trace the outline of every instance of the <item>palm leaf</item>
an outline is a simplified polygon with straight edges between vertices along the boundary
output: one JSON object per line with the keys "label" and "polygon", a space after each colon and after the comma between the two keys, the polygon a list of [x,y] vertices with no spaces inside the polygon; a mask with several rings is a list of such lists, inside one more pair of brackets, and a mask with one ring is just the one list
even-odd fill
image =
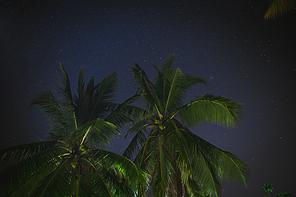
{"label": "palm leaf", "polygon": [[[142,196],[146,191],[146,183],[147,177],[148,175],[131,161],[127,158],[123,156],[109,151],[103,150],[94,150],[91,152],[92,158],[93,160],[99,163],[103,164],[107,166],[115,166],[120,168],[120,170],[129,182],[134,184],[136,188],[135,188],[138,192],[138,196]],[[103,161],[103,163],[100,162]]]}
{"label": "palm leaf", "polygon": [[200,197],[204,197],[204,196],[201,191],[201,189],[198,182],[193,178],[195,177],[186,176],[186,179],[184,176],[186,175],[186,171],[185,169],[181,169],[182,175],[182,180],[186,185],[185,189],[187,194],[186,196]]}
{"label": "palm leaf", "polygon": [[125,125],[131,123],[133,120],[141,118],[145,113],[146,110],[143,109],[132,105],[129,105],[134,102],[143,96],[144,95],[138,94],[136,94],[122,103],[123,104],[115,104],[117,103],[110,104],[108,110],[111,112],[106,116],[105,120],[110,122],[116,125],[121,128]]}
{"label": "palm leaf", "polygon": [[209,161],[202,153],[202,152],[196,150],[195,152],[196,152],[193,158],[192,166],[193,166],[195,174],[195,178],[200,184],[202,191],[205,191],[206,194],[210,196],[213,195],[218,196],[216,197],[221,196],[222,190],[221,184],[219,182],[217,178],[217,172],[216,172],[214,167]]}
{"label": "palm leaf", "polygon": [[144,97],[147,102],[148,106],[147,106],[150,111],[154,111],[155,107],[158,111],[162,108],[162,104],[156,91],[153,85],[146,75],[146,73],[142,70],[140,66],[135,63],[136,64],[134,64],[136,68],[131,68],[132,72],[134,75],[134,82],[139,86],[139,90],[140,88],[143,94],[144,92]]}
{"label": "palm leaf", "polygon": [[58,102],[53,95],[51,90],[50,88],[46,91],[42,92],[38,95],[35,98],[30,104],[30,108],[31,107],[35,105],[39,106],[44,112],[52,116],[56,117],[56,119],[63,118],[63,114],[60,106]]}
{"label": "palm leaf", "polygon": [[182,92],[182,84],[186,83],[186,79],[184,75],[181,71],[181,70],[177,68],[178,69],[172,69],[166,72],[165,78],[168,80],[167,85],[168,86],[167,91],[162,91],[165,92],[165,98],[166,104],[165,102],[164,114],[169,108],[169,111],[173,111],[172,110],[171,108],[175,109],[181,105],[180,100],[181,100]]}
{"label": "palm leaf", "polygon": [[149,119],[150,114],[148,111],[144,110],[142,114],[141,112],[137,117],[133,118],[135,120],[134,124],[132,124],[128,131],[127,131],[125,135],[125,139],[130,135],[134,133],[136,133],[133,137],[131,141],[124,151],[123,154],[125,156],[129,158],[133,158],[134,154],[137,154],[140,150],[141,146],[142,147],[146,140],[146,134],[149,132],[147,132],[145,127],[148,125],[146,124]]}
{"label": "palm leaf", "polygon": [[83,124],[87,122],[90,118],[91,113],[93,109],[94,108],[92,108],[94,104],[93,99],[95,92],[97,89],[98,85],[94,86],[94,77],[91,77],[91,78],[85,88],[84,76],[85,68],[81,68],[79,75],[78,82],[77,96],[75,93],[74,98],[75,110],[79,124]]}
{"label": "palm leaf", "polygon": [[111,192],[109,186],[108,188],[109,183],[107,181],[111,180],[104,180],[104,177],[101,176],[102,173],[98,173],[100,172],[98,171],[93,174],[92,179],[93,180],[90,185],[90,187],[92,191],[91,193],[97,195],[97,196],[108,197],[113,197],[112,193]]}
{"label": "palm leaf", "polygon": [[44,142],[39,142],[27,144],[20,145],[4,149],[0,150],[0,164],[8,163],[12,163],[17,162],[22,159],[24,159],[38,153],[48,149],[54,146],[55,146],[56,142],[54,141],[48,141]]}
{"label": "palm leaf", "polygon": [[160,72],[164,73],[166,71],[171,69],[172,65],[172,64],[176,59],[174,55],[169,55],[164,61],[163,65],[160,71]]}
{"label": "palm leaf", "polygon": [[167,139],[168,143],[172,148],[173,146],[173,152],[178,153],[177,156],[176,160],[182,165],[185,166],[186,169],[189,176],[192,176],[193,172],[189,156],[190,156],[190,152],[186,138],[184,135],[184,130],[181,124],[178,124],[178,122],[174,120],[171,120],[170,123],[172,123],[173,127],[174,128],[166,128],[174,135],[170,135]]}
{"label": "palm leaf", "polygon": [[171,178],[170,174],[173,170],[173,166],[172,166],[170,154],[169,154],[164,145],[165,141],[164,142],[164,137],[165,136],[161,135],[159,137],[159,145],[158,149],[159,153],[159,170],[160,172],[158,174],[159,180],[162,182],[159,184],[163,185],[163,189],[162,187],[163,192],[164,192],[171,180],[169,179]]}
{"label": "palm leaf", "polygon": [[[136,191],[132,184],[126,178],[122,172],[121,168],[119,165],[110,167],[109,165],[107,168],[107,165],[105,166],[100,163],[97,166],[98,169],[93,178],[94,187],[93,186],[94,193],[100,194],[100,189],[95,185],[98,185],[97,180],[99,180],[103,186],[101,187],[105,187],[108,191],[108,193],[112,194],[114,196],[123,196],[121,197],[128,196],[136,196]],[[105,190],[104,193],[106,192]]]}
{"label": "palm leaf", "polygon": [[80,144],[84,138],[86,139],[88,144],[92,146],[96,146],[97,145],[103,147],[107,146],[109,145],[111,140],[120,133],[118,127],[117,127],[113,124],[107,121],[101,119],[97,119],[87,122],[86,124],[82,125],[77,129],[70,134],[66,140],[66,142],[72,144],[72,145],[76,144]]}
{"label": "palm leaf", "polygon": [[[80,70],[78,80],[77,90],[77,94],[74,95],[73,100],[75,105],[75,109],[76,115],[79,119],[79,117],[84,117],[85,111],[87,106],[87,102],[84,100],[86,100],[85,95],[86,97],[85,91],[85,87],[84,77],[85,69],[83,66]],[[82,121],[81,119],[80,121]]]}
{"label": "palm leaf", "polygon": [[58,78],[59,86],[57,88],[58,92],[66,99],[66,103],[71,103],[73,106],[73,101],[71,87],[69,77],[64,68],[62,64],[60,64],[60,67],[62,74],[63,75]]}
{"label": "palm leaf", "polygon": [[295,0],[272,0],[272,1],[269,6],[267,10],[264,15],[264,19],[267,19],[274,18],[287,12],[288,10],[293,9],[293,7],[295,4]]}
{"label": "palm leaf", "polygon": [[111,103],[111,99],[112,99],[114,95],[113,96],[116,87],[117,79],[117,74],[118,73],[114,72],[109,75],[103,78],[102,82],[98,85],[98,88],[94,93],[91,108],[91,114],[90,112],[89,120],[91,120],[95,118],[102,118],[101,115],[103,113],[108,109],[108,107]]}
{"label": "palm leaf", "polygon": [[243,184],[246,188],[247,186],[247,179],[251,172],[249,168],[246,163],[240,160],[234,155],[232,153],[221,150],[220,150],[215,154],[218,154],[217,158],[218,156],[216,167],[218,170],[219,177],[223,180],[227,180],[230,179],[236,183]]}
{"label": "palm leaf", "polygon": [[69,105],[66,105],[56,100],[50,88],[46,91],[42,92],[31,102],[30,107],[37,105],[39,107],[46,113],[48,114],[50,122],[52,137],[54,139],[63,139],[68,133],[66,132],[75,128],[75,119],[73,113],[73,106]]}
{"label": "palm leaf", "polygon": [[110,113],[106,116],[105,120],[116,125],[120,128],[121,128],[127,124],[131,123],[132,121],[132,120],[130,116],[132,113],[133,109],[132,108],[134,107],[127,105],[126,106],[119,104],[110,104],[109,107],[108,111],[110,111]]}
{"label": "palm leaf", "polygon": [[[193,171],[197,173],[196,168],[201,168],[200,165],[205,167],[209,166],[210,168],[209,172],[214,172],[215,176],[219,176],[222,180],[226,180],[231,179],[236,183],[240,183],[246,186],[247,182],[247,178],[248,178],[250,174],[250,170],[248,166],[244,162],[240,160],[234,155],[228,152],[222,150],[218,148],[189,131],[184,133],[187,143],[191,151],[190,155],[192,155],[193,161],[192,165],[195,169]],[[212,183],[212,187],[218,188],[218,192],[220,186],[214,187],[215,183],[214,179],[212,179],[210,174],[208,178]],[[204,179],[207,179],[206,174],[204,174]],[[205,169],[203,173],[207,173]],[[198,158],[200,160],[195,160]],[[202,163],[205,161],[207,163]],[[216,193],[219,194],[219,192]]]}
{"label": "palm leaf", "polygon": [[[60,159],[58,156],[66,152],[57,146],[51,146],[46,149],[38,151],[33,154],[30,154],[30,150],[26,151],[28,152],[22,154],[27,156],[18,161],[11,164],[7,167],[3,169],[0,173],[0,177],[6,177],[6,182],[1,184],[0,194],[4,191],[15,191],[22,188],[20,188],[21,186],[29,181],[37,182],[43,177],[39,175],[45,175],[50,172],[54,167],[55,169],[56,164]],[[35,184],[30,184],[33,185]]]}
{"label": "palm leaf", "polygon": [[241,104],[224,97],[215,97],[211,95],[206,95],[202,97],[199,97],[193,101],[186,105],[180,108],[175,114],[178,114],[183,122],[184,122],[189,126],[194,126],[199,125],[206,122],[211,122],[220,124],[224,125],[228,127],[233,127],[237,125],[240,117]]}
{"label": "palm leaf", "polygon": [[143,130],[139,130],[132,139],[131,141],[122,154],[124,156],[125,156],[130,159],[133,158],[134,155],[140,151],[140,147],[145,143],[146,139],[145,133]]}
{"label": "palm leaf", "polygon": [[194,178],[200,185],[201,191],[202,191],[208,195],[211,196],[211,195],[220,196],[222,191],[222,187],[217,178],[217,171],[214,166],[212,162],[216,160],[215,154],[214,154],[217,150],[217,148],[194,134],[187,130],[187,132],[184,132],[189,149],[191,152],[190,154],[192,158],[192,166],[194,173]]}
{"label": "palm leaf", "polygon": [[171,158],[169,153],[164,146],[164,137],[165,136],[161,135],[158,138],[158,140],[154,140],[154,142],[157,142],[157,146],[154,146],[155,151],[153,153],[153,158],[155,159],[152,172],[152,190],[154,195],[157,196],[165,196],[166,190],[171,182],[171,172],[174,172],[173,166],[171,162]]}
{"label": "palm leaf", "polygon": [[185,75],[186,79],[187,80],[185,84],[182,84],[183,90],[186,90],[192,86],[198,84],[198,83],[202,83],[206,85],[208,84],[207,80],[201,77],[198,77],[189,75]]}
{"label": "palm leaf", "polygon": [[70,158],[68,157],[64,157],[58,164],[56,168],[41,181],[38,187],[31,192],[30,196],[34,197],[34,196],[38,197],[53,196],[70,196],[74,192],[75,184],[75,180],[73,172],[72,173],[73,169],[71,165]]}

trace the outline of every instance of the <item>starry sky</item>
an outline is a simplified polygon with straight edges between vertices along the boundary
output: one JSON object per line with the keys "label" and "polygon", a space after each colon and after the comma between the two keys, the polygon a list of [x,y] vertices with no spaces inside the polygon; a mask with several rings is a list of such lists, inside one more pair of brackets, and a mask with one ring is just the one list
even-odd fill
{"label": "starry sky", "polygon": [[[296,97],[295,92],[296,78],[296,13],[295,9],[274,20],[264,20],[263,16],[268,6],[269,0],[223,0],[186,0],[182,1],[172,0],[124,0],[55,1],[19,0],[11,1],[5,0],[0,2],[0,120],[1,128],[0,149],[21,144],[46,140],[49,127],[46,117],[37,107],[27,108],[35,95],[56,83],[56,78],[59,72],[59,63],[63,64],[70,77],[72,87],[75,91],[79,70],[83,65],[86,69],[86,81],[93,75],[98,82],[106,75],[114,71],[119,72],[119,81],[115,101],[122,102],[134,94],[135,90],[130,69],[135,61],[144,69],[149,77],[154,78],[156,73],[152,65],[160,66],[168,55],[174,54],[176,58],[173,67],[179,67],[184,73],[206,77],[210,85],[198,85],[189,90],[186,102],[194,99],[197,94],[209,93],[228,97],[244,104],[244,120],[235,130],[211,124],[205,124],[190,130],[221,149],[232,152],[249,165],[252,170],[252,176],[246,189],[231,182],[223,183],[223,197],[260,197],[267,195],[262,188],[264,183],[272,183],[275,187],[274,195],[279,192],[288,192],[295,196],[295,159]],[[120,137],[114,141],[110,150],[122,153],[129,141]]]}

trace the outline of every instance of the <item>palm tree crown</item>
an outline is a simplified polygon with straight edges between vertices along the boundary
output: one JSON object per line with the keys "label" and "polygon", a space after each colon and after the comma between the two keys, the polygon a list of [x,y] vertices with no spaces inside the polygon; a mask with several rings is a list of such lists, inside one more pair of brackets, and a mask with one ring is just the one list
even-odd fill
{"label": "palm tree crown", "polygon": [[135,133],[131,142],[124,152],[124,155],[130,158],[134,158],[135,162],[148,172],[151,176],[150,185],[154,196],[220,196],[222,189],[218,176],[223,180],[227,179],[231,179],[236,182],[246,184],[246,178],[249,173],[249,168],[245,163],[229,152],[224,151],[207,142],[190,131],[188,127],[199,125],[206,122],[212,122],[224,125],[228,127],[232,127],[236,126],[239,120],[240,110],[241,104],[224,97],[216,97],[212,95],[197,96],[194,100],[186,104],[181,103],[187,89],[198,83],[207,83],[203,78],[186,75],[184,75],[180,69],[171,67],[175,58],[170,58],[165,63],[164,67],[161,69],[156,68],[157,76],[154,83],[149,80],[146,74],[137,63],[132,69],[134,76],[134,80],[139,89],[137,93],[133,98],[143,99],[146,104],[146,108],[141,111],[136,122],[132,125],[127,134]]}
{"label": "palm tree crown", "polygon": [[[41,93],[32,101],[31,106],[37,105],[47,113],[52,127],[50,133],[51,137],[51,141],[32,143],[9,148],[1,151],[0,154],[1,163],[3,167],[0,172],[1,181],[0,192],[0,196],[113,196],[141,196],[143,192],[142,185],[146,184],[146,174],[137,167],[132,161],[118,154],[97,148],[107,146],[112,139],[120,133],[119,128],[130,121],[129,112],[130,106],[124,103],[120,104],[113,103],[112,100],[118,75],[114,72],[107,76],[98,84],[94,84],[93,76],[85,87],[84,78],[84,69],[81,69],[79,74],[77,94],[73,95],[71,90],[69,77],[61,64],[62,75],[59,79],[59,84],[54,90],[50,89]],[[61,95],[61,98],[55,98],[55,94]]]}
{"label": "palm tree crown", "polygon": [[268,184],[264,184],[262,188],[266,191],[264,192],[267,192],[269,196],[270,197],[270,192],[274,192],[273,191],[275,187],[270,183]]}

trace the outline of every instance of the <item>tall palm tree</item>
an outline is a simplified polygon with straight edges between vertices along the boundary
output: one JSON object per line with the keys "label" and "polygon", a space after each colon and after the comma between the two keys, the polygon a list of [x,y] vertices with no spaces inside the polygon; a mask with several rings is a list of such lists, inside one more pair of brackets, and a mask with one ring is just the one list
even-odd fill
{"label": "tall palm tree", "polygon": [[[114,72],[107,76],[98,84],[94,85],[94,78],[93,76],[85,87],[84,74],[85,69],[81,69],[79,74],[77,94],[73,95],[71,90],[69,77],[61,64],[62,75],[59,78],[59,84],[54,90],[50,89],[40,94],[32,101],[31,106],[39,106],[48,116],[51,124],[50,141],[40,142],[22,145],[6,149],[0,152],[1,166],[0,176],[1,181],[0,188],[0,196],[102,196],[106,197],[115,196],[142,196],[145,190],[146,174],[141,170],[130,160],[120,155],[100,148],[104,147],[109,144],[112,139],[120,133],[119,128],[131,120],[128,114],[130,107],[126,104],[117,104],[112,102],[112,98],[114,93],[118,75]],[[61,98],[56,98],[56,95],[61,95]]]}
{"label": "tall palm tree", "polygon": [[198,83],[207,83],[203,78],[186,75],[184,75],[180,69],[171,67],[175,58],[169,58],[162,69],[155,68],[157,72],[157,76],[153,84],[142,69],[136,62],[133,68],[131,68],[134,75],[134,80],[138,87],[138,91],[134,98],[143,99],[146,104],[145,109],[128,131],[126,136],[133,133],[135,134],[133,138],[123,154],[132,159],[151,175],[150,183],[150,187],[154,196],[221,196],[222,188],[217,176],[223,180],[230,179],[238,183],[248,184],[246,178],[249,173],[249,168],[245,163],[229,152],[224,151],[207,142],[190,131],[188,127],[199,125],[206,122],[212,122],[230,127],[236,126],[239,120],[239,113],[241,104],[224,97],[216,97],[212,95],[197,96],[194,100],[186,104],[181,103],[187,89]]}
{"label": "tall palm tree", "polygon": [[293,9],[293,8],[295,5],[296,1],[294,0],[272,0],[267,10],[264,15],[264,18],[267,19],[274,18],[285,13],[289,10]]}
{"label": "tall palm tree", "polygon": [[268,184],[264,184],[262,188],[266,191],[264,192],[267,192],[269,196],[270,197],[270,195],[271,197],[270,192],[273,192],[274,188],[274,186],[270,183]]}

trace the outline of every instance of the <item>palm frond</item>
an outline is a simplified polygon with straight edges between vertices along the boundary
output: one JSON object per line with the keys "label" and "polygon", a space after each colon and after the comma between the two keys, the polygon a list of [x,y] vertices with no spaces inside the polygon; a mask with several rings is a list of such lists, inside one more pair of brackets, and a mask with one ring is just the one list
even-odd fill
{"label": "palm frond", "polygon": [[135,63],[135,68],[131,68],[132,72],[134,75],[134,81],[138,86],[138,87],[142,92],[144,95],[145,100],[146,100],[148,105],[147,107],[150,111],[154,111],[155,108],[157,108],[158,112],[162,107],[162,103],[160,99],[159,100],[159,96],[156,91],[154,86],[148,78],[146,74],[141,68],[138,64]]}
{"label": "palm frond", "polygon": [[208,81],[205,79],[201,77],[198,77],[189,75],[185,75],[187,81],[185,82],[187,83],[182,84],[183,89],[186,90],[192,86],[198,84],[198,83],[202,83],[206,85],[208,84]]}
{"label": "palm frond", "polygon": [[103,118],[102,115],[103,113],[105,117],[106,116],[103,112],[108,113],[108,107],[111,103],[112,105],[112,99],[114,96],[114,92],[116,87],[117,79],[117,74],[118,73],[114,72],[110,74],[106,76],[105,76],[100,84],[98,84],[98,88],[95,90],[92,101],[91,110],[89,118],[89,120],[93,120],[95,118]]}
{"label": "palm frond", "polygon": [[166,80],[168,80],[166,84],[165,90],[163,90],[163,92],[165,95],[165,101],[166,101],[164,110],[165,114],[167,110],[171,111],[177,108],[181,105],[181,101],[182,93],[183,89],[182,88],[183,84],[185,84],[187,80],[182,72],[179,68],[175,69],[170,69],[170,70],[166,72],[165,77]]}
{"label": "palm frond", "polygon": [[125,125],[134,122],[139,119],[146,117],[147,112],[145,109],[138,107],[126,104],[127,103],[122,103],[124,104],[117,104],[111,112],[105,119],[105,120],[110,122],[116,125],[121,128]]}
{"label": "palm frond", "polygon": [[191,151],[190,156],[191,154],[192,160],[192,166],[194,173],[194,179],[199,183],[201,190],[204,193],[210,196],[213,195],[217,196],[217,197],[221,195],[222,189],[221,185],[218,180],[217,178],[218,174],[217,173],[217,169],[215,169],[215,166],[212,162],[216,160],[214,152],[215,153],[217,150],[217,148],[189,131],[188,131],[184,133],[186,137],[187,142]]}
{"label": "palm frond", "polygon": [[80,144],[82,139],[84,138],[86,139],[88,144],[92,146],[97,146],[104,147],[108,146],[113,138],[117,136],[120,132],[117,126],[107,121],[101,119],[97,119],[88,122],[85,124],[80,126],[67,137],[66,142],[67,142],[73,145],[76,144]]}
{"label": "palm frond", "polygon": [[108,166],[112,166],[117,167],[126,178],[129,182],[134,184],[135,188],[138,192],[138,196],[142,196],[146,191],[146,183],[148,176],[144,171],[137,166],[130,160],[127,158],[123,156],[109,151],[103,150],[95,150],[91,152],[92,158],[95,161],[101,164]]}
{"label": "palm frond", "polygon": [[84,75],[84,69],[81,69],[79,76],[78,83],[78,88],[77,93],[74,97],[75,109],[77,117],[79,124],[83,124],[91,120],[98,118],[105,119],[103,118],[107,117],[114,105],[112,102],[112,100],[116,85],[117,81],[117,73],[115,72],[112,73],[103,78],[101,82],[97,84],[94,84],[94,77],[92,77],[88,83],[85,88]]}
{"label": "palm frond", "polygon": [[[186,184],[186,188],[185,188],[187,195],[185,196],[200,197],[204,197],[204,194],[203,196],[202,191],[198,183],[194,178],[194,177],[187,176],[186,178],[187,178],[186,182],[187,182]],[[187,173],[182,174],[182,179],[185,183],[184,179],[185,181],[184,175]],[[184,171],[183,169],[182,172]]]}
{"label": "palm frond", "polygon": [[42,92],[38,95],[35,98],[31,103],[30,106],[31,107],[36,105],[42,109],[48,115],[50,123],[52,136],[53,139],[63,139],[68,133],[66,132],[74,128],[75,128],[75,120],[73,112],[73,107],[70,103],[69,105],[62,103],[55,98],[50,88],[46,91]]}
{"label": "palm frond", "polygon": [[150,173],[151,166],[149,166],[151,160],[152,163],[157,160],[158,157],[159,159],[159,151],[157,151],[159,146],[159,137],[158,139],[159,134],[159,130],[158,128],[154,128],[148,135],[146,139],[146,140],[141,147],[140,151],[139,151],[134,160],[137,165],[141,165],[139,166],[144,169]]}
{"label": "palm frond", "polygon": [[172,160],[170,154],[166,148],[165,145],[165,140],[163,135],[160,135],[159,138],[157,147],[155,147],[156,151],[155,151],[158,156],[157,160],[155,161],[154,168],[152,176],[152,181],[153,189],[152,187],[153,193],[157,196],[165,196],[166,190],[170,184],[171,182],[171,175],[174,171],[174,166],[173,168]]}
{"label": "palm frond", "polygon": [[83,124],[84,123],[89,119],[89,115],[91,99],[94,89],[94,87],[92,87],[92,92],[90,88],[93,81],[93,78],[91,78],[87,86],[88,86],[88,93],[85,87],[85,83],[84,79],[85,69],[83,66],[80,70],[78,80],[77,94],[74,95],[73,99],[75,106],[75,111],[78,121],[79,124]]}
{"label": "palm frond", "polygon": [[137,119],[139,119],[143,117],[146,112],[146,110],[142,108],[131,105],[130,104],[134,102],[143,96],[142,94],[136,94],[122,103],[120,104],[115,104],[117,103],[110,104],[108,110],[111,112],[106,116],[105,120],[110,122],[121,128],[125,125],[130,123]]}
{"label": "palm frond", "polygon": [[8,148],[0,150],[0,164],[11,163],[18,162],[19,160],[24,159],[38,153],[48,149],[54,146],[55,146],[56,142],[54,141],[46,141],[44,142],[39,142],[27,144],[24,144]]}
{"label": "palm frond", "polygon": [[176,59],[177,58],[173,55],[169,55],[164,61],[163,65],[160,71],[160,72],[164,73],[166,71],[171,69],[173,63]]}
{"label": "palm frond", "polygon": [[58,78],[59,86],[57,86],[57,89],[60,94],[65,98],[65,102],[67,103],[71,103],[73,107],[73,100],[71,87],[69,77],[64,68],[62,64],[60,62],[60,67],[62,74],[63,75]]}
{"label": "palm frond", "polygon": [[58,118],[63,118],[63,114],[60,106],[58,102],[55,98],[52,93],[52,91],[50,88],[46,91],[42,92],[34,98],[30,104],[30,107],[36,105],[42,109],[46,113],[47,113],[52,116],[56,116]]}
{"label": "palm frond", "polygon": [[84,105],[86,108],[87,104],[88,103],[84,102],[85,100],[85,84],[84,77],[85,69],[83,66],[80,70],[78,78],[77,92],[78,93],[74,95],[73,100],[73,101],[75,105],[75,111],[78,117],[79,116],[84,116],[84,110],[85,112]]}
{"label": "palm frond", "polygon": [[75,186],[75,175],[73,171],[73,167],[71,165],[70,159],[69,157],[65,157],[58,163],[56,168],[41,181],[38,187],[37,187],[31,192],[30,196],[34,197],[34,196],[38,197],[63,196],[70,196],[73,194]]}
{"label": "palm frond", "polygon": [[142,147],[146,140],[145,132],[142,130],[138,130],[138,131],[132,139],[131,141],[122,154],[124,156],[125,156],[130,159],[133,158],[134,155],[140,151],[140,147]]}
{"label": "palm frond", "polygon": [[[12,163],[13,164],[8,163],[8,167],[4,168],[0,173],[0,177],[5,177],[7,181],[2,183],[0,189],[0,193],[7,192],[13,192],[17,190],[23,188],[21,187],[29,181],[37,183],[41,178],[52,170],[56,166],[56,162],[60,161],[60,155],[66,152],[57,146],[51,146],[45,149],[34,153],[35,154],[30,154],[31,151],[27,151],[27,154],[23,153],[26,157],[16,162]],[[30,185],[34,185],[33,183]]]}
{"label": "palm frond", "polygon": [[194,169],[195,174],[195,178],[200,185],[200,186],[203,192],[204,190],[206,194],[210,196],[213,195],[218,196],[216,197],[221,196],[222,191],[222,187],[217,178],[217,172],[216,172],[214,167],[209,161],[202,153],[202,152],[196,150],[193,158],[192,165]]}
{"label": "palm frond", "polygon": [[264,19],[267,19],[274,18],[281,15],[285,13],[289,10],[293,9],[293,5],[294,6],[296,1],[294,0],[272,0],[272,1],[269,6],[267,10],[264,15]]}
{"label": "palm frond", "polygon": [[211,122],[224,125],[228,127],[233,127],[237,125],[240,119],[241,109],[241,104],[237,102],[231,100],[225,97],[215,97],[211,95],[206,95],[202,97],[197,97],[197,99],[182,107],[177,112],[183,122],[184,122],[189,126],[196,126],[206,122]]}
{"label": "palm frond", "polygon": [[220,150],[216,153],[218,158],[216,161],[218,162],[215,165],[218,170],[218,174],[221,179],[222,180],[226,180],[230,179],[236,183],[243,184],[246,188],[247,186],[247,178],[250,176],[251,172],[249,168],[246,163],[241,160],[239,160],[236,156],[229,152],[228,152]]}
{"label": "palm frond", "polygon": [[[105,197],[113,197],[111,189],[109,185],[110,185],[110,179],[112,178],[109,173],[107,176],[106,174],[107,170],[102,171],[98,170],[92,176],[92,181],[90,184],[91,194],[93,195]],[[116,181],[113,179],[112,179],[112,181]],[[114,182],[113,185],[115,184]],[[111,183],[112,185],[112,182]]]}
{"label": "palm frond", "polygon": [[187,172],[189,176],[192,176],[193,174],[193,170],[191,165],[190,156],[190,152],[186,138],[184,135],[184,130],[181,124],[177,124],[179,123],[175,120],[170,120],[172,121],[168,122],[172,124],[171,128],[167,126],[165,130],[169,130],[167,136],[168,134],[167,140],[170,147],[171,147],[177,158],[176,157],[176,162],[180,164],[181,165],[185,166]]}
{"label": "palm frond", "polygon": [[[100,180],[101,179],[105,186],[113,196],[120,196],[125,197],[132,196],[136,196],[136,191],[134,186],[133,183],[129,182],[128,180],[123,173],[121,167],[117,165],[110,167],[111,166],[108,167],[99,163],[97,166],[98,169],[96,173],[98,173],[99,177],[98,178],[94,177],[93,180],[94,182],[98,181],[96,179]],[[92,193],[98,193],[100,192],[96,185],[94,185],[93,190],[96,191]]]}
{"label": "palm frond", "polygon": [[[246,163],[236,157],[236,156],[229,152],[221,150],[208,142],[199,137],[188,130],[184,134],[189,147],[191,151],[190,155],[192,155],[193,160],[192,165],[195,168],[200,168],[200,165],[204,159],[209,166],[209,164],[215,175],[220,177],[222,181],[230,179],[236,183],[247,185],[247,180],[251,172],[249,168]],[[196,158],[200,159],[203,158],[202,161],[196,160]],[[194,168],[194,172],[196,171]],[[203,166],[206,167],[206,165]]]}

